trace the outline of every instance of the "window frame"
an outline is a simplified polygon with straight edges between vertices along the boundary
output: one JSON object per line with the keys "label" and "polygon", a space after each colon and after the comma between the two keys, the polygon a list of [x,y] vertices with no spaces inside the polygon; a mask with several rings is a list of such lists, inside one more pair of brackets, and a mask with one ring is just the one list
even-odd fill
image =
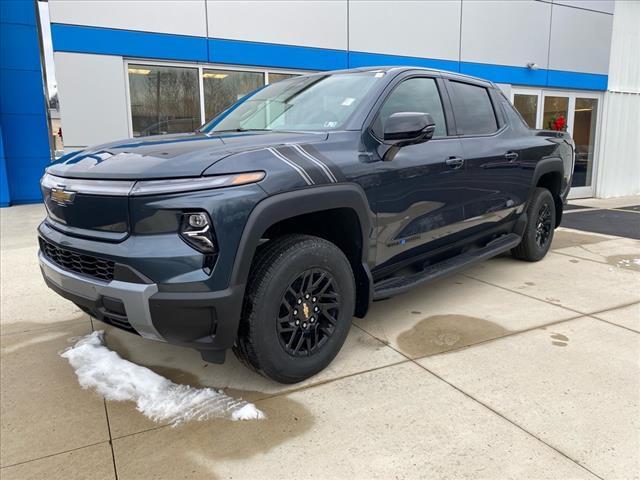
{"label": "window frame", "polygon": [[131,104],[130,86],[128,70],[130,65],[160,67],[171,67],[196,69],[198,73],[199,106],[200,112],[200,125],[206,124],[203,73],[204,70],[236,71],[240,72],[263,73],[265,85],[269,85],[269,73],[278,73],[298,75],[302,75],[316,72],[302,70],[275,68],[256,67],[252,66],[227,64],[213,64],[197,62],[177,62],[145,59],[143,58],[127,57],[123,59],[123,73],[125,86],[125,90],[127,118],[127,129],[129,137],[133,139],[133,122]]}
{"label": "window frame", "polygon": [[[453,88],[450,84],[450,82],[455,82],[482,88],[486,91],[494,116],[497,128],[494,132],[479,134],[481,133],[468,134],[460,133],[456,123],[456,136],[460,138],[491,137],[498,135],[506,129],[507,124],[502,114],[501,110],[497,108],[494,88],[492,85],[487,85],[486,83],[476,82],[466,78],[457,78],[453,77],[445,79],[445,85],[450,97],[454,96]],[[455,118],[455,112],[453,106],[453,102],[451,99],[451,111],[454,118]]]}
{"label": "window frame", "polygon": [[415,78],[424,78],[434,80],[440,98],[444,116],[446,134],[441,136],[434,136],[430,141],[435,141],[445,139],[449,139],[456,136],[452,113],[451,103],[442,78],[437,72],[429,72],[409,71],[398,75],[388,83],[365,119],[363,131],[368,131],[370,135],[378,141],[384,144],[384,140],[379,138],[374,131],[373,127],[385,103],[390,96],[400,84],[407,80]]}

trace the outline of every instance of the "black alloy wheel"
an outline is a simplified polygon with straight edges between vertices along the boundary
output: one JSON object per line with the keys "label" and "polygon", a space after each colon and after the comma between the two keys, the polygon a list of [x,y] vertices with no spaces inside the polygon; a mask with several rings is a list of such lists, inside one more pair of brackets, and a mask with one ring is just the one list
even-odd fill
{"label": "black alloy wheel", "polygon": [[284,293],[280,306],[277,329],[281,344],[287,353],[294,356],[310,356],[323,346],[333,334],[339,317],[340,309],[340,296],[336,288],[333,276],[325,270],[316,268],[305,271],[294,280]]}

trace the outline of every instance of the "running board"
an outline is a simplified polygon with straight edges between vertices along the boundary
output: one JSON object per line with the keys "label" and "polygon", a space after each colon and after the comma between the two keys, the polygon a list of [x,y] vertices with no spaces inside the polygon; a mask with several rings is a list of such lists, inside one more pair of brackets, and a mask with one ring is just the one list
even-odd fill
{"label": "running board", "polygon": [[482,248],[464,253],[435,264],[428,266],[423,270],[417,273],[406,276],[389,278],[380,281],[374,284],[374,292],[373,299],[378,300],[404,293],[414,287],[428,283],[454,273],[463,268],[471,266],[510,250],[518,245],[521,241],[521,237],[514,233],[512,233],[498,238],[492,241]]}

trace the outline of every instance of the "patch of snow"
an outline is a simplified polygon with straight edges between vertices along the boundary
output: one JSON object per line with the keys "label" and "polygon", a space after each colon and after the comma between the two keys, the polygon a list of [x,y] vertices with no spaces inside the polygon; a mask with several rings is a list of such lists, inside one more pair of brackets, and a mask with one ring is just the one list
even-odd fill
{"label": "patch of snow", "polygon": [[191,420],[202,421],[214,418],[228,418],[234,421],[243,420],[264,419],[265,415],[252,404],[226,395],[223,391],[210,388],[199,388],[176,384],[147,368],[135,364],[122,358],[104,345],[104,331],[96,331],[76,341],[75,345],[60,354],[67,359],[75,371],[81,386],[86,389],[92,388],[109,400],[136,402],[138,411],[156,422],[168,422],[174,426]]}

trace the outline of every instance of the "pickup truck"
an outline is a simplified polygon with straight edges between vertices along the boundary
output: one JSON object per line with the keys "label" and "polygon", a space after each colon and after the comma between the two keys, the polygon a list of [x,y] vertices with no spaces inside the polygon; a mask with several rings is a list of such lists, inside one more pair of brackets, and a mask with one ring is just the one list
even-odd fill
{"label": "pickup truck", "polygon": [[505,252],[528,262],[544,258],[562,216],[574,166],[575,144],[566,132],[530,130],[499,88],[489,81],[449,72],[409,67],[386,67],[315,73],[280,81],[252,92],[193,133],[136,138],[102,145],[66,155],[46,169],[41,186],[48,217],[38,226],[40,269],[48,286],[98,320],[149,339],[197,349],[206,361],[222,363],[229,348],[249,367],[278,382],[294,384],[317,373],[331,362],[345,341],[353,316],[364,317],[373,301],[389,298]]}

